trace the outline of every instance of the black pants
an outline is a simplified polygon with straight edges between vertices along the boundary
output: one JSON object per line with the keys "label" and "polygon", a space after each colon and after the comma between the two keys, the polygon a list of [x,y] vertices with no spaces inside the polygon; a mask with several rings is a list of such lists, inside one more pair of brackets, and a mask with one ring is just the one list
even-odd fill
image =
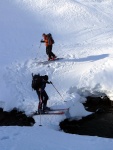
{"label": "black pants", "polygon": [[53,57],[55,57],[55,55],[52,51],[52,45],[48,45],[46,48],[46,53],[50,59]]}
{"label": "black pants", "polygon": [[45,109],[47,105],[47,101],[49,98],[45,90],[42,92],[41,92],[37,90],[37,92],[36,90],[39,100],[38,109],[43,109],[44,110]]}

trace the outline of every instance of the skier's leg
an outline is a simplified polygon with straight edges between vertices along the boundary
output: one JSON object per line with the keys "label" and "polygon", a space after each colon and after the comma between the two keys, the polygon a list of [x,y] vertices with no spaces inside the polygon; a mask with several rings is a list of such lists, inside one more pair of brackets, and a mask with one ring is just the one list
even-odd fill
{"label": "skier's leg", "polygon": [[45,90],[43,92],[43,109],[44,111],[47,107],[47,102],[49,98]]}
{"label": "skier's leg", "polygon": [[52,45],[50,45],[50,49],[51,55],[53,58],[56,58],[56,56],[52,51]]}
{"label": "skier's leg", "polygon": [[41,112],[42,110],[42,95],[41,94],[38,90],[36,91],[39,99],[38,108],[38,112]]}
{"label": "skier's leg", "polygon": [[46,53],[48,56],[48,60],[52,59],[51,58],[50,49],[48,45],[46,48]]}
{"label": "skier's leg", "polygon": [[51,50],[51,56],[55,58],[56,58],[56,56]]}

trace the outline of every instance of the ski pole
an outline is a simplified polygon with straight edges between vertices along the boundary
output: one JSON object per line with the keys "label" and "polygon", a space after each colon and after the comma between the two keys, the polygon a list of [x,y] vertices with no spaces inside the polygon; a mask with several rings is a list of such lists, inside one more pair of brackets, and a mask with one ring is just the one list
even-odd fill
{"label": "ski pole", "polygon": [[[39,108],[38,109],[42,108],[42,103],[41,94],[40,97]],[[41,109],[40,111],[40,122],[39,126],[42,126],[41,119]]]}
{"label": "ski pole", "polygon": [[[40,50],[41,45],[41,41],[39,47]],[[37,54],[38,56],[38,51]],[[37,59],[36,57],[35,59]]]}
{"label": "ski pole", "polygon": [[39,47],[40,50],[41,45],[41,41]]}
{"label": "ski pole", "polygon": [[41,121],[41,112],[40,114],[40,122],[39,126],[42,126]]}
{"label": "ski pole", "polygon": [[54,83],[51,83],[58,93],[61,97],[63,101],[63,97],[62,96],[53,84]]}

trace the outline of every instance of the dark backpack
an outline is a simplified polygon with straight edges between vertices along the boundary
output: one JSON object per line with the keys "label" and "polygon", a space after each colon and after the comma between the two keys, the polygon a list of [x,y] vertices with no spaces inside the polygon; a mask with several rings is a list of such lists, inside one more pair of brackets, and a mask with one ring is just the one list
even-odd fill
{"label": "dark backpack", "polygon": [[55,43],[53,38],[50,32],[47,36],[48,36],[48,41],[50,41],[53,45]]}
{"label": "dark backpack", "polygon": [[32,88],[32,89],[37,90],[40,88],[41,88],[43,78],[41,78],[43,77],[39,75],[41,74],[35,75],[32,74],[32,86],[31,84]]}
{"label": "dark backpack", "polygon": [[52,44],[54,44],[55,43],[52,37],[51,38]]}

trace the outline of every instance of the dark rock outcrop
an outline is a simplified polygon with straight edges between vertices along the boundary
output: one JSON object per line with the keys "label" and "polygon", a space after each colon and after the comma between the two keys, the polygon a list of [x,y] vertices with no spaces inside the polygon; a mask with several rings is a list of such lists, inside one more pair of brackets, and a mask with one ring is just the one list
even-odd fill
{"label": "dark rock outcrop", "polygon": [[32,126],[35,122],[33,118],[25,115],[24,112],[20,111],[16,109],[13,109],[13,110],[9,112],[3,111],[2,107],[1,109],[0,107],[0,126]]}
{"label": "dark rock outcrop", "polygon": [[59,124],[61,129],[62,130],[67,133],[83,135],[99,136],[100,137],[113,138],[113,111],[112,102],[106,97],[103,98],[99,97],[93,98],[95,97],[87,97],[87,101],[84,105],[88,111],[94,112],[93,114],[86,117],[84,117],[80,120],[74,120],[66,119]]}

